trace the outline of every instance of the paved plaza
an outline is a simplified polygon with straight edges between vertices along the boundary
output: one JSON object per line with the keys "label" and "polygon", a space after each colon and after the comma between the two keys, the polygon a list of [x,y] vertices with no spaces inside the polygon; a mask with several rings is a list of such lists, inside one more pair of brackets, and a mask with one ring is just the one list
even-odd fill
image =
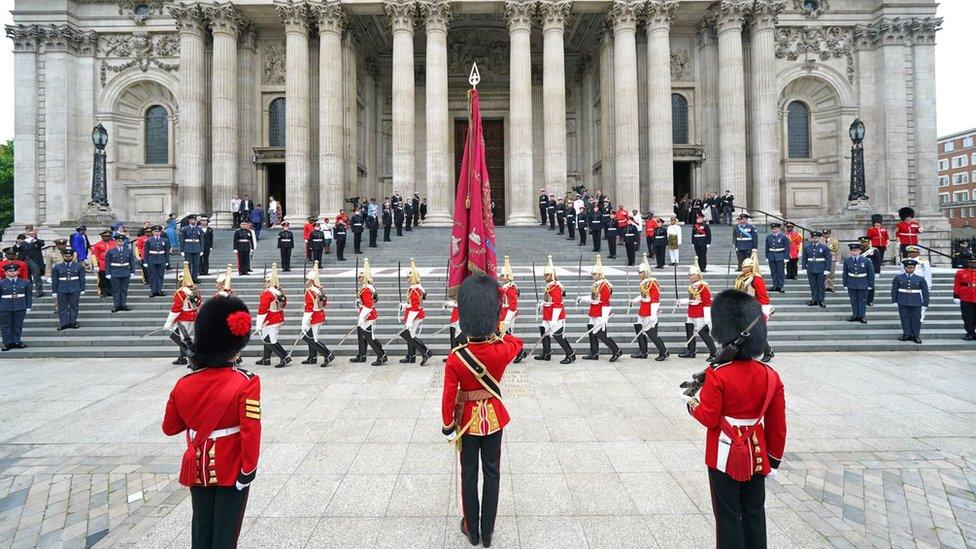
{"label": "paved plaza", "polygon": [[[778,479],[767,484],[770,547],[961,547],[976,545],[976,353],[837,353],[778,355],[774,363],[786,385],[789,427],[786,457]],[[501,499],[494,547],[684,547],[712,545],[714,531],[703,458],[704,431],[685,411],[676,386],[699,365],[674,357],[663,364],[626,359],[615,364],[578,362],[569,366],[531,361],[510,367],[501,387],[514,420],[505,431]],[[283,370],[254,367],[263,380],[263,451],[242,534],[242,547],[470,547],[459,532],[458,481],[452,451],[440,434],[440,360],[431,367],[392,365],[380,368],[349,364],[343,357],[330,369],[297,365]],[[0,363],[0,536],[1,547],[189,547],[189,493],[176,482],[183,438],[165,438],[159,427],[168,391],[184,371],[163,360],[80,359],[71,361],[7,360]]]}

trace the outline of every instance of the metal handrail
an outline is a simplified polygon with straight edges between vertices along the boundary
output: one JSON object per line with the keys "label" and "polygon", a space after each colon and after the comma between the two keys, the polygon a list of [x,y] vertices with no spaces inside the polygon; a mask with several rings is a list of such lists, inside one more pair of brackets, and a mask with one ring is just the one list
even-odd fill
{"label": "metal handrail", "polygon": [[733,206],[734,209],[741,210],[748,213],[758,212],[764,215],[767,226],[770,217],[771,218],[782,221],[784,223],[791,223],[805,233],[814,231],[812,229],[800,225],[783,217],[758,209],[741,206]]}

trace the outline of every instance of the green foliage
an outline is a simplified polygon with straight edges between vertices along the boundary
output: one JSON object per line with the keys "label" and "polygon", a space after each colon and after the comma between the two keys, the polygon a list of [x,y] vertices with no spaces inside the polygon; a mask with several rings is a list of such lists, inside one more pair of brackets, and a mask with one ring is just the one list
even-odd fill
{"label": "green foliage", "polygon": [[14,145],[12,140],[8,140],[6,143],[0,144],[0,230],[4,229],[12,223],[14,216]]}

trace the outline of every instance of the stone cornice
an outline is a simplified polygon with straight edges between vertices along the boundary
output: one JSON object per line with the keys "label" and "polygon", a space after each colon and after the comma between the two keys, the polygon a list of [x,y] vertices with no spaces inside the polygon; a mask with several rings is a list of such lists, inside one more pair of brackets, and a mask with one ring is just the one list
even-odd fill
{"label": "stone cornice", "polygon": [[332,2],[311,4],[311,14],[317,25],[318,29],[320,35],[327,33],[341,34],[347,26],[349,22],[348,15],[337,0]]}
{"label": "stone cornice", "polygon": [[640,2],[626,1],[614,1],[609,10],[607,19],[613,27],[615,32],[621,30],[635,30],[642,11],[642,5]]}
{"label": "stone cornice", "polygon": [[310,9],[309,4],[303,0],[285,0],[274,3],[275,11],[285,27],[286,33],[296,32],[304,34],[308,34]]}
{"label": "stone cornice", "polygon": [[384,9],[389,19],[393,33],[402,32],[413,32],[416,16],[416,2],[399,0],[397,1],[384,2]]}
{"label": "stone cornice", "polygon": [[419,2],[419,7],[420,13],[424,20],[427,32],[444,32],[446,33],[453,15],[451,4],[447,1]]}
{"label": "stone cornice", "polygon": [[41,31],[39,27],[35,25],[5,25],[6,36],[12,40],[14,44],[14,52],[32,52],[37,51],[38,43],[41,36]]}
{"label": "stone cornice", "polygon": [[205,12],[213,33],[220,33],[229,34],[236,37],[245,25],[245,20],[243,17],[232,4],[228,3],[210,5],[205,7]]}
{"label": "stone cornice", "polygon": [[536,7],[535,3],[527,0],[510,0],[505,2],[505,15],[510,32],[517,30],[531,30],[532,25],[532,21],[536,11]]}
{"label": "stone cornice", "polygon": [[716,29],[718,34],[729,31],[734,30],[740,31],[749,7],[751,3],[741,0],[722,0],[712,8],[709,15]]}
{"label": "stone cornice", "polygon": [[644,5],[643,14],[646,27],[648,31],[660,27],[670,28],[671,22],[674,14],[678,6],[678,0],[647,0]]}
{"label": "stone cornice", "polygon": [[175,20],[177,28],[180,32],[184,32],[203,35],[207,25],[206,14],[203,9],[199,4],[188,4],[181,2],[167,7],[171,17]]}
{"label": "stone cornice", "polygon": [[572,2],[568,1],[547,1],[538,1],[537,8],[541,22],[541,26],[544,31],[548,29],[563,29],[572,12]]}
{"label": "stone cornice", "polygon": [[751,30],[754,32],[758,30],[775,27],[779,14],[783,12],[786,8],[786,0],[756,0],[750,14]]}
{"label": "stone cornice", "polygon": [[891,45],[934,44],[937,32],[941,29],[942,19],[933,17],[915,18],[906,18],[895,17],[879,19],[868,25],[858,25],[854,31],[854,37],[858,48],[867,49],[885,45]]}
{"label": "stone cornice", "polygon": [[35,27],[36,46],[43,46],[44,50],[48,52],[62,51],[67,52],[75,52],[83,54],[93,54],[97,45],[98,34],[94,31],[83,31],[71,25],[40,25]]}
{"label": "stone cornice", "polygon": [[935,17],[920,18],[912,19],[910,23],[911,36],[914,43],[931,45],[935,43],[936,34],[941,30],[943,19]]}

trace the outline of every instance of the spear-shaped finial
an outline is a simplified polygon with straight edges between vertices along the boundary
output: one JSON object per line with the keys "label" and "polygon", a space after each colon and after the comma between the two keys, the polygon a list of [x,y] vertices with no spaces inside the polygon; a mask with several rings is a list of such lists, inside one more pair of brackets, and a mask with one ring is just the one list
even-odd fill
{"label": "spear-shaped finial", "polygon": [[479,83],[481,78],[476,63],[473,63],[471,71],[469,77],[469,82],[473,88],[476,88],[478,83]]}

